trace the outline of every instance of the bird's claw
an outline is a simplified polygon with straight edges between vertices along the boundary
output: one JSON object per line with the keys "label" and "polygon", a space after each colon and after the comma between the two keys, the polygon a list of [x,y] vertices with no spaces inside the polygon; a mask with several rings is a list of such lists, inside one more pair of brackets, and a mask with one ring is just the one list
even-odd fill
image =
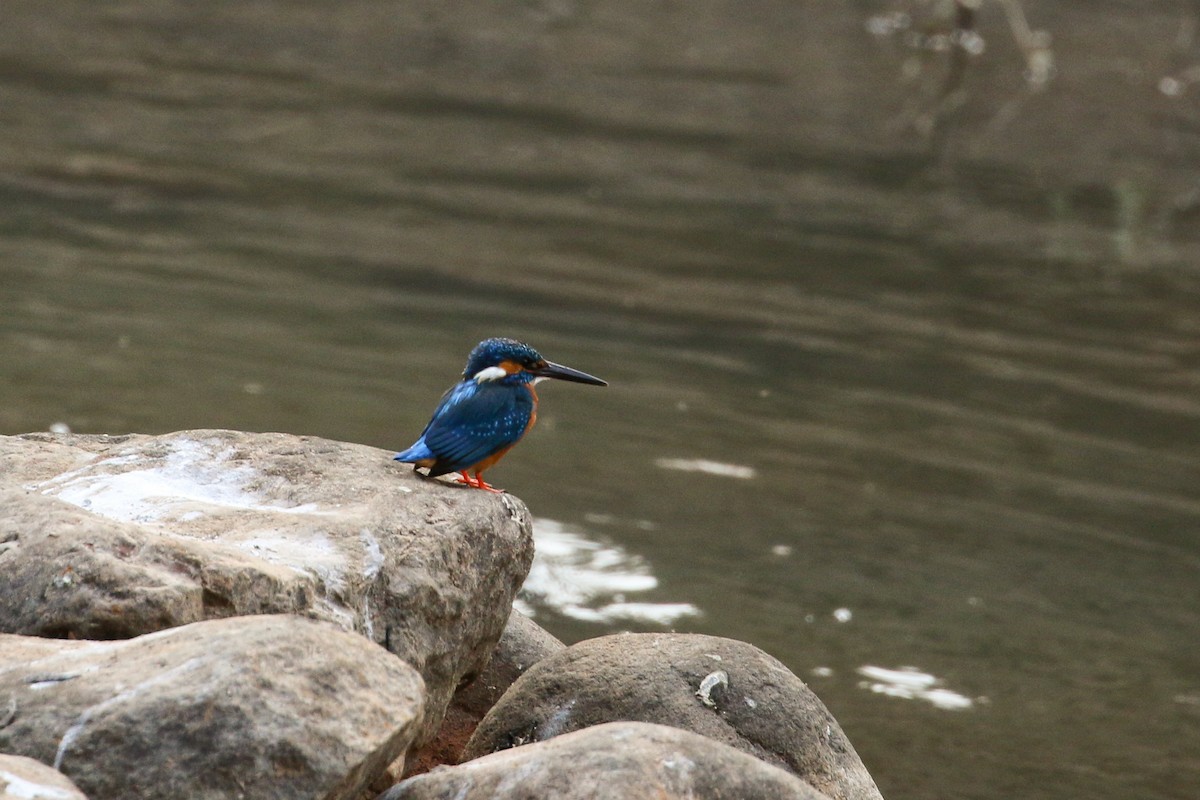
{"label": "bird's claw", "polygon": [[473,481],[469,474],[464,471],[460,472],[461,477],[456,481],[460,484],[464,484],[469,487],[478,489],[482,489],[497,494],[504,494],[505,490],[496,488],[486,483],[482,478],[480,474],[476,474]]}

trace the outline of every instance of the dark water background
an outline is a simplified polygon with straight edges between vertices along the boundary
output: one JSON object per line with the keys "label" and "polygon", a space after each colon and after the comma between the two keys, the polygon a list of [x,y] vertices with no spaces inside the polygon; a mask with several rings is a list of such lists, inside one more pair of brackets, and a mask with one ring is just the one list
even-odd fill
{"label": "dark water background", "polygon": [[[1194,2],[1026,2],[1027,33],[1010,3],[986,2],[975,17],[931,2],[256,2],[3,2],[0,28],[0,431],[157,432],[204,427],[293,431],[393,448],[408,445],[475,342],[487,335],[518,335],[558,360],[608,378],[612,387],[546,386],[539,429],[490,476],[542,516],[616,545],[648,563],[659,583],[647,598],[699,607],[674,627],[749,640],[782,659],[831,706],[887,798],[1200,798],[1200,95]],[[915,667],[972,704],[960,711],[871,691],[861,667]],[[664,469],[659,459],[704,460],[753,470],[752,478]],[[569,641],[622,628],[548,615],[538,619]]]}

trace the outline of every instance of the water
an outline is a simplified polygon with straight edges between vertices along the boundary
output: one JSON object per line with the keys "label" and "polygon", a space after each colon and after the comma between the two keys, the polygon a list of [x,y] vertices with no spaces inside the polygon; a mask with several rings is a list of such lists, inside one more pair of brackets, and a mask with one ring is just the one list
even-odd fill
{"label": "water", "polygon": [[[1059,94],[1022,94],[1019,63],[998,16],[988,21],[986,74],[939,150],[895,126],[911,94],[894,80],[908,54],[863,27],[876,4],[767,4],[759,17],[708,5],[633,11],[621,3],[488,5],[466,20],[436,4],[279,4],[12,3],[0,28],[0,201],[0,431],[159,432],[204,427],[290,431],[395,448],[410,442],[478,339],[516,334],[556,360],[608,379],[612,386],[546,385],[538,429],[488,477],[530,504],[549,552],[575,559],[571,581],[597,591],[566,605],[529,597],[540,622],[569,641],[621,629],[698,631],[754,641],[807,679],[839,719],[888,798],[1195,798],[1200,783],[1200,282],[1186,190],[1197,181],[1187,108],[1155,92],[1160,76],[1189,63],[1185,41],[1175,66],[1152,56],[1188,15],[1170,4],[1108,9],[1111,24],[1071,2],[1035,21],[1059,35]],[[1106,91],[1070,66],[1077,51],[1125,65]],[[1098,125],[1087,114],[1127,103],[1134,109]],[[987,112],[1021,100],[1006,128]],[[1124,20],[1123,51],[1106,50]]]}

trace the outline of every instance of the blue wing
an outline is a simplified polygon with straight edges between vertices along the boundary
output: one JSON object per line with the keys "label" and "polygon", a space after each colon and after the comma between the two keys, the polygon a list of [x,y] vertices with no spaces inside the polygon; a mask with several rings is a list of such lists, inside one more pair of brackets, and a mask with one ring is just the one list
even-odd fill
{"label": "blue wing", "polygon": [[396,456],[397,460],[412,462],[433,459],[429,474],[435,476],[466,469],[519,441],[527,428],[533,411],[533,398],[527,387],[463,380],[446,393],[421,436],[413,446]]}

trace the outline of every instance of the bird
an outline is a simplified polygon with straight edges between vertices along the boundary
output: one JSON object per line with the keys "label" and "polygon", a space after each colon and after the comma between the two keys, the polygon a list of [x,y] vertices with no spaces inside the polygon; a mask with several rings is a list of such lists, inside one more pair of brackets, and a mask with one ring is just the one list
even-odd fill
{"label": "bird", "polygon": [[547,360],[531,346],[511,338],[489,338],[480,342],[469,354],[461,380],[446,391],[421,435],[411,446],[395,455],[393,460],[412,464],[415,472],[425,468],[430,478],[457,472],[461,477],[458,482],[472,488],[499,493],[503,491],[486,483],[481,475],[507,454],[536,423],[539,399],[533,385],[545,379],[555,379],[607,387],[607,382],[589,374]]}

